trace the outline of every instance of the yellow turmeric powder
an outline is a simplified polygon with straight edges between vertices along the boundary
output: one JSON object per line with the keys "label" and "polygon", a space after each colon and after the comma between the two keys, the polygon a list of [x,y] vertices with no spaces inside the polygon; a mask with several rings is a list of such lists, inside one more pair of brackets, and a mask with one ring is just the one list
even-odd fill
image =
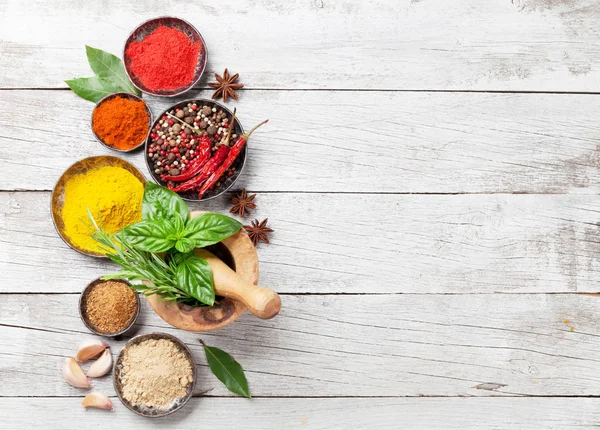
{"label": "yellow turmeric powder", "polygon": [[124,227],[141,220],[141,205],[144,188],[140,180],[128,171],[120,167],[107,166],[98,169],[94,169],[82,174],[75,176],[68,181],[65,186],[62,216],[65,226],[65,233],[74,245],[84,250],[94,252],[102,252],[99,244],[91,238],[90,224],[87,211],[88,207],[96,220],[108,234],[114,234]]}

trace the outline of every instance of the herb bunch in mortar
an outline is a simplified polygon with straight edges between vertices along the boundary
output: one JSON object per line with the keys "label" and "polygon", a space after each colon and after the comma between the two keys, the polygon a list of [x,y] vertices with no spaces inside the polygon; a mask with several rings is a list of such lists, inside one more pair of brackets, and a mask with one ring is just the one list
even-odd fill
{"label": "herb bunch in mortar", "polygon": [[142,220],[125,228],[116,234],[110,235],[97,223],[88,208],[88,214],[93,227],[91,237],[99,243],[108,258],[121,266],[121,272],[105,276],[103,279],[126,279],[130,281],[147,281],[143,284],[136,284],[131,287],[146,295],[158,294],[165,300],[185,303],[191,305],[205,304],[210,306],[214,305],[215,295],[212,272],[208,263],[194,254],[194,248],[203,248],[217,243],[239,231],[242,226],[239,222],[227,216],[216,213],[205,213],[191,220],[188,207],[180,196],[167,188],[147,182],[142,201]]}

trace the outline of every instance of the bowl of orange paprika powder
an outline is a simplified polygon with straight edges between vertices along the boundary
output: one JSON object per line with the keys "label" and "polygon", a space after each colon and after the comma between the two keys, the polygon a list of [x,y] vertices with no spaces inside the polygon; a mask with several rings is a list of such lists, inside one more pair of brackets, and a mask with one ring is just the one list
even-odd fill
{"label": "bowl of orange paprika powder", "polygon": [[98,102],[92,113],[92,130],[98,141],[108,148],[121,152],[127,152],[135,150],[144,144],[150,127],[153,121],[151,112],[145,101],[134,95],[127,93],[114,93],[104,98]]}

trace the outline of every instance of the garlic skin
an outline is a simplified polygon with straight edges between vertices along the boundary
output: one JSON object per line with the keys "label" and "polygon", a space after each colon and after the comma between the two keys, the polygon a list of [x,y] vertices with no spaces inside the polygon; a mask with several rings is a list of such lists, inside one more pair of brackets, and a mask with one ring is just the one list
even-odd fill
{"label": "garlic skin", "polygon": [[112,410],[113,406],[111,400],[105,394],[97,392],[92,392],[87,395],[82,401],[81,403],[84,408],[92,407],[101,409]]}
{"label": "garlic skin", "polygon": [[107,345],[103,342],[97,339],[88,339],[80,344],[76,354],[77,361],[82,362],[86,361],[96,356],[106,349]]}
{"label": "garlic skin", "polygon": [[87,376],[91,378],[95,378],[103,376],[109,372],[112,368],[112,356],[109,348],[106,348],[102,354],[90,367],[88,371]]}
{"label": "garlic skin", "polygon": [[63,362],[62,369],[62,373],[65,380],[67,382],[71,385],[77,388],[89,388],[90,384],[88,379],[83,371],[75,359],[70,357]]}

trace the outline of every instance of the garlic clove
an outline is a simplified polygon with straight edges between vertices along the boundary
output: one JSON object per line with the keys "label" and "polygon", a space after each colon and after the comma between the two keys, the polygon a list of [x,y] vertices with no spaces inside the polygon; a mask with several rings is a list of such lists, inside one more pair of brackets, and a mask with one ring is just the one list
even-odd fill
{"label": "garlic clove", "polygon": [[74,358],[71,357],[64,360],[62,367],[62,371],[64,379],[71,385],[78,388],[86,388],[90,387],[89,381],[81,368],[77,362]]}
{"label": "garlic clove", "polygon": [[103,350],[107,348],[107,345],[103,342],[97,339],[88,339],[80,344],[77,353],[76,357],[78,361],[83,362],[100,354]]}
{"label": "garlic clove", "polygon": [[84,408],[93,407],[103,409],[112,410],[113,408],[111,400],[105,394],[97,392],[92,392],[87,395],[82,401],[82,405]]}
{"label": "garlic clove", "polygon": [[109,372],[112,368],[112,356],[109,348],[106,348],[102,354],[90,367],[88,371],[87,376],[91,378],[95,378],[103,376]]}

